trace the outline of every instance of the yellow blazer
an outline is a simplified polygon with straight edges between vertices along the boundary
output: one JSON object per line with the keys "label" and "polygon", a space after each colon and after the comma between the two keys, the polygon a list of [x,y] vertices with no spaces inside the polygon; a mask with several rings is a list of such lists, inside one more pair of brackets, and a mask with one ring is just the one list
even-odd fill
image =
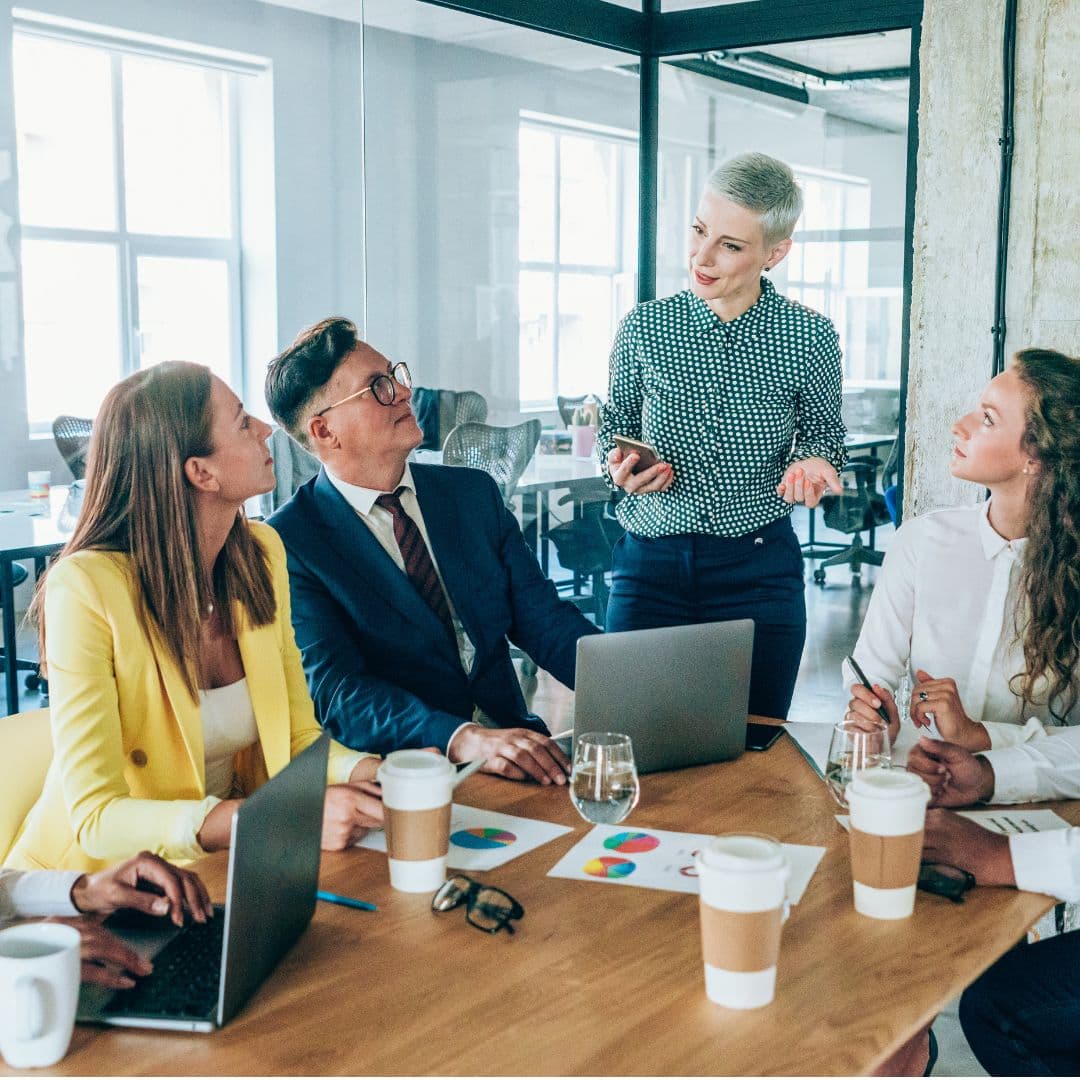
{"label": "yellow blazer", "polygon": [[[206,798],[201,714],[159,635],[143,630],[137,615],[135,585],[126,554],[84,550],[57,562],[46,581],[47,653],[54,755],[42,793],[27,817],[4,864],[21,869],[48,868],[95,870],[146,849],[172,861],[188,861],[204,854],[195,837],[216,798]],[[238,605],[236,616],[238,643],[259,734],[259,742],[236,756],[236,774],[244,793],[250,793],[320,736],[292,629],[285,552],[275,530],[255,522],[250,527],[268,555],[277,602],[277,617],[272,624],[254,629]],[[332,743],[328,773],[330,782],[344,782],[362,755]]]}

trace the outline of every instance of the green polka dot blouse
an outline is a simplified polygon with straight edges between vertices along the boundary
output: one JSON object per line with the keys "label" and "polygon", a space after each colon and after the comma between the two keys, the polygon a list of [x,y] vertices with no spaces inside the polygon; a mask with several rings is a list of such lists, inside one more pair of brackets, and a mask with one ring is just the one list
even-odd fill
{"label": "green polka dot blouse", "polygon": [[842,366],[837,332],[828,318],[777,294],[769,280],[761,279],[762,294],[753,306],[735,320],[724,322],[690,291],[638,305],[621,322],[611,354],[608,402],[602,410],[596,449],[603,465],[617,434],[648,441],[673,468],[674,480],[668,492],[626,496],[619,504],[617,517],[628,530],[647,537],[700,533],[729,537],[744,535],[789,514],[792,508],[776,494],[775,488],[790,462],[820,456],[839,469],[845,461],[844,426],[841,417]]}

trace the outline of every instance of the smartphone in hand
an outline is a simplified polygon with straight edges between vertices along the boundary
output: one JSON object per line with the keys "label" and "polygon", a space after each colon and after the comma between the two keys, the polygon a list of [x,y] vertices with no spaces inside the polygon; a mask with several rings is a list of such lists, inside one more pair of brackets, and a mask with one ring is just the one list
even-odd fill
{"label": "smartphone in hand", "polygon": [[651,445],[642,441],[615,434],[614,439],[615,444],[620,450],[625,458],[628,454],[633,453],[638,455],[639,459],[633,471],[635,475],[660,462],[658,451]]}

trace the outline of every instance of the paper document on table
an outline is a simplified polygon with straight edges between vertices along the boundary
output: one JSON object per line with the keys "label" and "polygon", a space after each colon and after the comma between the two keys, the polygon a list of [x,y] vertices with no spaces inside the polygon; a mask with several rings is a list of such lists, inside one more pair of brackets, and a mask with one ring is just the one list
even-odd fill
{"label": "paper document on table", "polygon": [[[632,829],[625,826],[607,826],[597,825],[550,870],[548,876],[584,881],[596,881],[694,894],[699,891],[694,856],[712,837],[704,834],[681,833],[649,828]],[[791,870],[786,891],[789,902],[796,903],[800,900],[826,849],[794,844],[782,844]]]}
{"label": "paper document on table", "polygon": [[[797,746],[820,777],[824,778],[828,755],[834,724],[828,723],[795,721],[785,723],[784,726],[788,733],[795,741]],[[908,753],[925,731],[916,728],[913,724],[905,722],[901,724],[896,740],[891,747],[891,763],[895,768],[906,765]]]}
{"label": "paper document on table", "polygon": [[[454,803],[452,807],[447,865],[454,869],[481,871],[494,869],[548,842],[573,831],[571,827],[520,817]],[[368,833],[356,846],[386,852],[385,831],[378,829]]]}
{"label": "paper document on table", "polygon": [[[961,815],[993,831],[1004,834],[1048,831],[1071,827],[1068,822],[1052,810],[1007,809],[1001,810],[957,811]],[[849,829],[850,821],[848,815],[837,815],[836,819],[843,828]]]}

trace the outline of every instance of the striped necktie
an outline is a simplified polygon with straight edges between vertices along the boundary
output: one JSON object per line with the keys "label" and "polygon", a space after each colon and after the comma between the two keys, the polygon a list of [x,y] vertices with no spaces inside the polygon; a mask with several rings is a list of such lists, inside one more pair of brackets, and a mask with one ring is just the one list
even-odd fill
{"label": "striped necktie", "polygon": [[395,538],[402,556],[407,576],[418,593],[447,628],[452,638],[456,638],[447,595],[439,578],[428,548],[417,525],[405,511],[400,500],[400,495],[406,488],[400,487],[392,494],[382,494],[376,500],[376,504],[388,511],[392,517]]}

